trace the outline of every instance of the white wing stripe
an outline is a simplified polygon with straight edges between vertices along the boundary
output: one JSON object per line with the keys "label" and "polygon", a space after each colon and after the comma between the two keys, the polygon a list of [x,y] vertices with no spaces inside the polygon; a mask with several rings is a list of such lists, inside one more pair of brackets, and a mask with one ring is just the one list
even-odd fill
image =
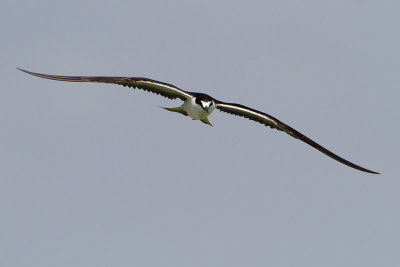
{"label": "white wing stripe", "polygon": [[192,96],[175,87],[171,86],[161,83],[154,82],[150,81],[143,80],[141,81],[137,81],[137,83],[145,83],[154,85],[159,87],[163,87],[164,88],[178,93],[179,94],[184,95],[184,96],[189,98],[192,97]]}
{"label": "white wing stripe", "polygon": [[225,104],[219,104],[216,106],[223,106],[237,110],[243,111],[245,113],[250,113],[257,116],[267,120],[270,122],[271,122],[277,126],[278,126],[277,122],[274,120],[264,115],[257,112],[252,111],[248,109],[242,108],[237,106]]}

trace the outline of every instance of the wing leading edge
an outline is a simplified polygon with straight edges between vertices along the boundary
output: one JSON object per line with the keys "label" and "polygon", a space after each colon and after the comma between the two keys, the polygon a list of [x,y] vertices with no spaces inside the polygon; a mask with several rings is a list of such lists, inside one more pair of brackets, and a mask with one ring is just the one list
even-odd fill
{"label": "wing leading edge", "polygon": [[71,82],[84,82],[105,83],[114,84],[136,88],[144,90],[153,93],[157,94],[170,99],[174,99],[178,98],[184,101],[192,95],[188,92],[183,90],[171,84],[166,83],[146,78],[138,77],[119,77],[97,76],[69,76],[51,75],[32,72],[18,68],[17,69],[34,76],[47,79],[60,81]]}

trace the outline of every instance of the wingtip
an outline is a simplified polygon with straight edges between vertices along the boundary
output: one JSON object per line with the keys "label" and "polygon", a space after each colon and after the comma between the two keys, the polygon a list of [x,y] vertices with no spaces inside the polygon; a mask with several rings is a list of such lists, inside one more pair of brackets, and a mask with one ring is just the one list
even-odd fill
{"label": "wingtip", "polygon": [[361,169],[357,169],[363,171],[367,173],[373,174],[380,175],[381,173],[370,170],[363,168],[359,168]]}
{"label": "wingtip", "polygon": [[26,73],[30,73],[30,72],[21,68],[17,67],[15,68],[18,70]]}

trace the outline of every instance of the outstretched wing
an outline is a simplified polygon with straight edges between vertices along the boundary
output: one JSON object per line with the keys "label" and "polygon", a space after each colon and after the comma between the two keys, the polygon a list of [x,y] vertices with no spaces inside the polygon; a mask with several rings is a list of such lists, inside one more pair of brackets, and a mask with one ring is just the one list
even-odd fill
{"label": "outstretched wing", "polygon": [[178,98],[184,101],[192,95],[190,93],[180,89],[174,85],[150,79],[146,78],[138,77],[117,77],[95,76],[67,76],[51,75],[36,73],[17,68],[19,70],[37,77],[54,80],[60,81],[73,82],[86,82],[107,83],[116,84],[140,89],[157,94],[170,99],[174,99]]}
{"label": "outstretched wing", "polygon": [[229,113],[235,115],[247,118],[265,125],[285,132],[295,138],[299,139],[315,148],[316,149],[330,157],[348,166],[356,169],[362,171],[369,173],[378,174],[377,172],[366,169],[351,162],[335,154],[317,143],[301,133],[270,115],[242,105],[233,103],[225,103],[217,100],[216,104],[216,108],[221,111]]}

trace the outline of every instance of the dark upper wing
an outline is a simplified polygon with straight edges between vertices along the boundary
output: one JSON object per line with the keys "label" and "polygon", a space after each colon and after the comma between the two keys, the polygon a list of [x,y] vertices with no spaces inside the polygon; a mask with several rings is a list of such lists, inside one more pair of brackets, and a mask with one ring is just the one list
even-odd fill
{"label": "dark upper wing", "polygon": [[93,76],[67,76],[51,75],[36,73],[17,68],[18,69],[26,73],[39,77],[47,79],[70,82],[87,82],[108,83],[121,85],[140,89],[154,93],[165,97],[171,99],[180,98],[182,101],[192,96],[190,93],[180,89],[173,85],[166,83],[146,78],[136,77],[115,77]]}
{"label": "dark upper wing", "polygon": [[375,174],[379,174],[379,173],[369,170],[350,162],[328,150],[306,136],[270,115],[242,105],[238,104],[231,103],[227,103],[216,101],[216,108],[224,112],[225,112],[247,118],[265,125],[285,132],[295,138],[299,139],[315,148],[330,157],[350,167],[366,172]]}

